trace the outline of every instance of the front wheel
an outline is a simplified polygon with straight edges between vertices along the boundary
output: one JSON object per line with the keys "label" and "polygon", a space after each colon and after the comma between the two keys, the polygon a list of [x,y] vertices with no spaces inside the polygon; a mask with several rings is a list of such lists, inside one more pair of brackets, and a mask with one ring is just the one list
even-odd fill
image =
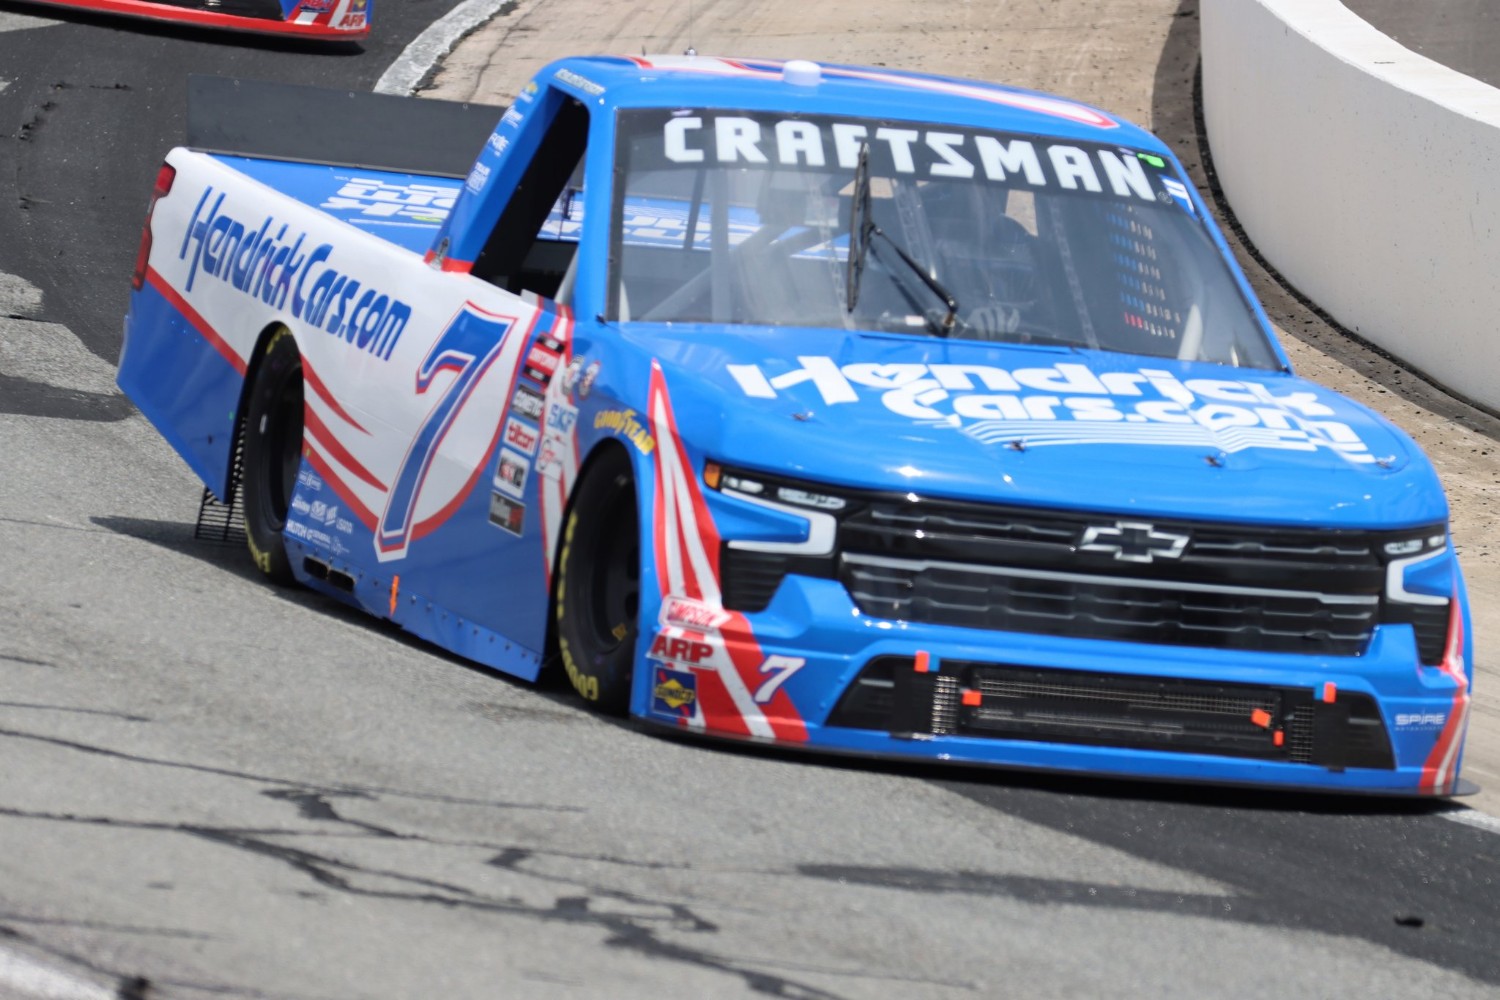
{"label": "front wheel", "polygon": [[641,560],[636,495],[631,463],[625,452],[612,448],[589,470],[577,490],[566,521],[557,574],[555,612],[559,652],[570,683],[592,708],[604,714],[623,715],[628,709],[639,621]]}
{"label": "front wheel", "polygon": [[303,442],[303,380],[300,353],[290,332],[284,329],[275,332],[263,349],[247,400],[243,428],[243,506],[248,546],[258,568],[278,584],[292,582],[293,574],[283,535],[301,461]]}

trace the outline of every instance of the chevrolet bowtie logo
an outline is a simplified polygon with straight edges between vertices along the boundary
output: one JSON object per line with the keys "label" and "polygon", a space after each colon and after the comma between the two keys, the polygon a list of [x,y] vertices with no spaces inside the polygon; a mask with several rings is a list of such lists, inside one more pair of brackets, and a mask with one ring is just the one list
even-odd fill
{"label": "chevrolet bowtie logo", "polygon": [[1122,521],[1110,526],[1090,526],[1086,528],[1078,545],[1079,550],[1112,554],[1116,560],[1150,564],[1156,559],[1175,559],[1181,557],[1191,539],[1189,535],[1158,531],[1151,523]]}

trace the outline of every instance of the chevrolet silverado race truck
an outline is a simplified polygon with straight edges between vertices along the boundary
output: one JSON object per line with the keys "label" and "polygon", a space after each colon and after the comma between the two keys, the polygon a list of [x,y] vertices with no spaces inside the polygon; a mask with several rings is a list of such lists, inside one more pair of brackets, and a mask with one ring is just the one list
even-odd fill
{"label": "chevrolet silverado race truck", "polygon": [[159,172],[134,277],[118,383],[204,482],[207,514],[242,521],[254,560],[270,579],[314,588],[497,670],[530,680],[555,662],[589,706],[684,732],[840,753],[1158,779],[1381,793],[1456,794],[1472,674],[1469,614],[1439,478],[1412,440],[1371,411],[1295,375],[1200,197],[1170,150],[1149,134],[1091,106],[1002,86],[884,69],[687,56],[569,58],[545,67],[506,110],[361,95],[313,96],[200,79],[187,147],[171,150]]}

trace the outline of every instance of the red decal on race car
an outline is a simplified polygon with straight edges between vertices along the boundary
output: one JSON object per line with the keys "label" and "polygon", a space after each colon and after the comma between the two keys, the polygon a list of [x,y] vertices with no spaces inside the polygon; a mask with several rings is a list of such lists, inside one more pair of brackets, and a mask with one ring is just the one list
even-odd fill
{"label": "red decal on race car", "polygon": [[1446,723],[1424,765],[1419,788],[1424,793],[1439,795],[1451,795],[1456,789],[1459,762],[1470,699],[1463,652],[1465,635],[1459,600],[1450,600],[1450,618],[1447,644],[1439,669],[1453,680],[1455,687],[1453,702]]}
{"label": "red decal on race car", "polygon": [[303,365],[304,379],[308,388],[336,415],[346,423],[365,434],[370,432],[350,415],[332,394],[315,372],[309,363],[304,358]]}
{"label": "red decal on race car", "polygon": [[[542,428],[542,436],[536,460],[538,490],[546,585],[550,588],[553,568],[559,544],[563,515],[580,466],[576,421],[557,419],[562,414],[577,414],[570,398],[572,387],[565,379],[555,378],[548,381],[539,418]],[[568,306],[558,306],[559,311],[552,329],[539,335],[538,342],[553,344],[562,368],[571,365],[573,314]]]}
{"label": "red decal on race car", "polygon": [[[798,742],[807,740],[806,726],[782,684],[802,666],[802,660],[765,656],[743,614],[722,609],[718,560],[720,538],[678,432],[662,369],[653,363],[649,395],[649,422],[656,444],[654,547],[664,612],[695,607],[703,613],[703,628],[686,628],[664,615],[652,647],[668,654],[660,659],[692,672],[699,682],[691,716],[682,716],[683,724],[712,731]],[[719,626],[707,623],[722,614]]]}

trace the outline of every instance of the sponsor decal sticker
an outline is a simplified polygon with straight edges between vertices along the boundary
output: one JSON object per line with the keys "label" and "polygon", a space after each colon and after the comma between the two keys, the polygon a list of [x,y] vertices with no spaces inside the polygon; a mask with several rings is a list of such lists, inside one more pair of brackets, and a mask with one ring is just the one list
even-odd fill
{"label": "sponsor decal sticker", "polygon": [[476,162],[467,177],[465,185],[468,190],[476,194],[481,194],[488,180],[491,172],[489,167],[481,162]]}
{"label": "sponsor decal sticker", "polygon": [[1378,461],[1352,427],[1332,418],[1336,412],[1313,391],[1301,389],[1278,393],[1261,383],[1247,380],[1195,378],[1180,380],[1170,371],[1154,368],[1096,373],[1083,364],[1069,363],[1011,370],[993,366],[906,363],[841,365],[830,357],[801,356],[791,369],[782,361],[774,373],[756,365],[729,365],[726,369],[747,398],[776,399],[781,392],[806,383],[828,405],[855,403],[872,396],[891,412],[924,425],[949,427],[985,444],[1008,444],[1020,439],[1030,448],[1054,445],[1127,444],[1210,447],[1231,453],[1253,448],[1298,451],[1331,450],[1354,464]]}
{"label": "sponsor decal sticker", "polygon": [[557,80],[593,96],[597,96],[603,93],[605,88],[601,85],[565,68],[559,70],[554,74]]}
{"label": "sponsor decal sticker", "polygon": [[495,492],[491,497],[489,519],[491,523],[518,537],[522,535],[524,527],[525,506]]}
{"label": "sponsor decal sticker", "polygon": [[348,179],[337,192],[320,204],[320,208],[348,221],[377,220],[393,220],[435,223],[446,219],[455,202],[456,192],[451,188],[419,183],[396,183],[386,180],[355,176]]}
{"label": "sponsor decal sticker", "polygon": [[1051,143],[958,130],[880,126],[830,119],[788,118],[774,121],[739,115],[701,113],[675,115],[663,123],[661,154],[675,164],[711,162],[752,166],[774,163],[824,169],[854,170],[866,145],[898,174],[938,178],[981,178],[994,182],[1038,188],[1048,187],[1156,201],[1156,192],[1138,154],[1131,151],[1058,142]]}
{"label": "sponsor decal sticker", "polygon": [[653,675],[652,710],[657,713],[684,719],[692,718],[697,699],[697,679],[693,673],[657,667]]}
{"label": "sponsor decal sticker", "polygon": [[495,489],[516,499],[522,499],[530,468],[530,460],[525,456],[506,448],[502,448],[496,474],[493,481]]}
{"label": "sponsor decal sticker", "polygon": [[641,454],[648,455],[655,449],[656,443],[653,436],[641,420],[636,411],[630,409],[601,411],[595,416],[594,428],[606,430],[631,442]]}
{"label": "sponsor decal sticker", "polygon": [[198,279],[212,277],[279,310],[288,308],[296,318],[382,360],[389,360],[411,316],[411,307],[335,267],[336,246],[327,242],[305,251],[306,232],[291,238],[288,225],[268,215],[258,226],[248,225],[221,211],[226,195],[208,186],[199,199],[180,250],[178,259],[191,261],[183,292],[191,294]]}
{"label": "sponsor decal sticker", "polygon": [[1398,729],[1430,729],[1441,728],[1447,720],[1447,712],[1420,712],[1418,713],[1397,713],[1395,717],[1395,724]]}
{"label": "sponsor decal sticker", "polygon": [[715,647],[708,643],[688,638],[658,634],[654,640],[648,655],[652,659],[682,663],[698,664],[703,662],[713,654]]}
{"label": "sponsor decal sticker", "polygon": [[535,453],[540,433],[534,428],[513,417],[507,420],[504,437],[504,443],[513,447],[529,456]]}
{"label": "sponsor decal sticker", "polygon": [[512,398],[512,410],[518,415],[534,421],[540,421],[544,408],[544,395],[535,389],[524,384],[519,384]]}

